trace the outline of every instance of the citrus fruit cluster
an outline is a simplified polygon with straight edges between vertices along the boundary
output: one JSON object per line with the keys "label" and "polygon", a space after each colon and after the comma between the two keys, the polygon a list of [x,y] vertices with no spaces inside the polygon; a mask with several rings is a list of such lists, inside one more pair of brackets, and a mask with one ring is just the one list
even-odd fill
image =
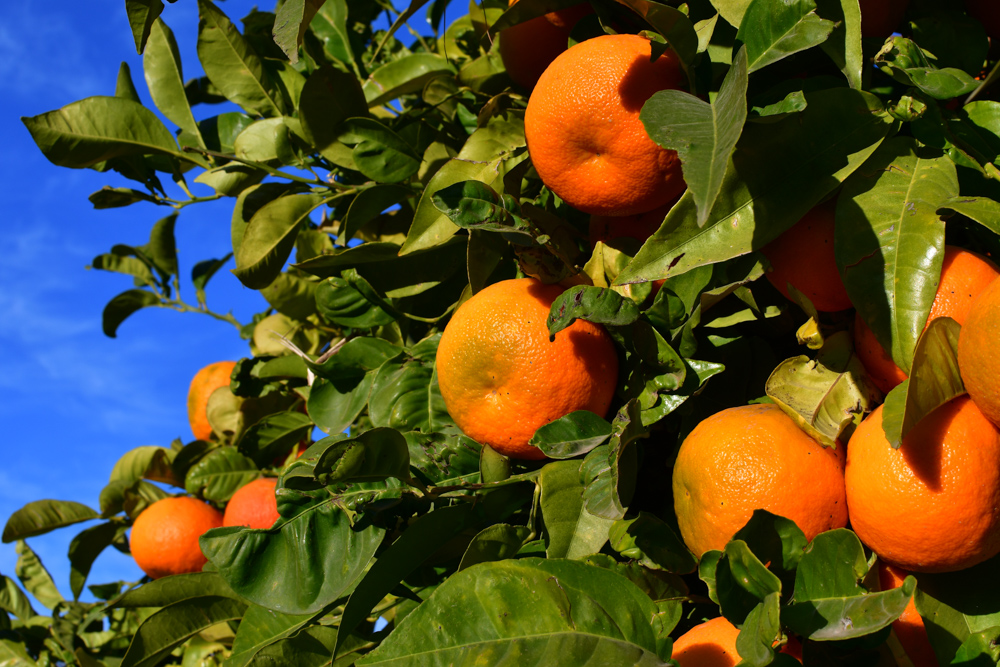
{"label": "citrus fruit cluster", "polygon": [[[279,517],[275,495],[276,478],[260,478],[246,484],[234,492],[222,511],[200,499],[189,496],[175,496],[163,498],[152,503],[135,518],[129,540],[131,553],[137,565],[152,579],[200,571],[207,561],[199,544],[199,537],[212,528],[238,526],[259,529],[270,528]],[[209,440],[214,433],[206,412],[210,396],[217,391],[229,393],[230,376],[237,362],[221,361],[206,366],[196,373],[190,385],[187,403],[191,429],[198,440]]]}

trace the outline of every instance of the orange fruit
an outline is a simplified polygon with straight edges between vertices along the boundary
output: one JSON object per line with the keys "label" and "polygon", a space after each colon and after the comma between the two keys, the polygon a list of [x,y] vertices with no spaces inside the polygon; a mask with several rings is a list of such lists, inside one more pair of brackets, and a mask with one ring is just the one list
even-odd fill
{"label": "orange fruit", "polygon": [[986,288],[973,303],[961,330],[958,346],[958,361],[961,376],[970,397],[984,415],[1000,427],[1000,353],[996,347],[1000,338],[1000,279],[996,279]]}
{"label": "orange fruit", "polygon": [[197,372],[190,383],[187,401],[188,415],[192,431],[197,440],[208,440],[211,436],[213,431],[207,416],[207,408],[209,399],[212,393],[220,388],[229,386],[231,374],[237,362],[232,361],[220,361],[208,365]]}
{"label": "orange fruit", "polygon": [[540,460],[545,455],[528,442],[538,428],[575,410],[589,410],[604,417],[610,405],[617,381],[617,355],[611,338],[602,327],[580,319],[556,335],[554,342],[550,342],[546,322],[551,304],[564,289],[529,278],[502,281],[486,287],[460,306],[446,327],[438,347],[436,367],[441,393],[450,415],[467,435],[509,457]]}
{"label": "orange fruit", "polygon": [[885,38],[895,32],[901,22],[909,4],[909,0],[860,0],[861,20],[861,32],[863,37]]}
{"label": "orange fruit", "polygon": [[[964,324],[974,301],[1000,274],[1000,269],[990,260],[974,252],[953,246],[946,245],[939,284],[928,317],[928,323],[939,317],[951,317],[960,324]],[[854,341],[856,353],[876,385],[883,393],[887,393],[908,377],[895,363],[877,340],[874,333],[860,316],[856,315],[854,325]]]}
{"label": "orange fruit", "polygon": [[847,500],[852,526],[857,536],[883,560],[914,572],[944,572],[965,569],[1000,553],[1000,433],[967,396],[959,396],[926,416],[903,440],[900,449],[891,448],[882,429],[882,405],[857,427],[848,445],[846,476]]}
{"label": "orange fruit", "polygon": [[[525,88],[533,88],[541,75],[551,62],[560,54],[566,50],[572,28],[580,18],[593,11],[587,3],[572,7],[549,13],[510,27],[502,31],[498,37],[499,42],[498,46],[500,55],[506,70],[512,81]],[[519,0],[510,0],[509,6],[513,6]]]}
{"label": "orange fruit", "polygon": [[[926,632],[923,621],[916,608],[915,602],[911,599],[901,616],[892,625],[897,638],[904,651],[915,667],[938,667],[938,663]],[[895,589],[901,586],[908,572],[890,565],[880,560],[878,564],[878,572],[880,588],[884,591]]]}
{"label": "orange fruit", "polygon": [[826,203],[811,209],[802,219],[776,239],[762,248],[761,252],[771,264],[771,270],[764,275],[785,297],[791,299],[788,283],[810,299],[817,310],[823,312],[834,312],[851,308],[852,304],[837,268],[834,252],[834,204]]}
{"label": "orange fruit", "polygon": [[[733,667],[741,661],[735,645],[740,631],[725,618],[720,616],[693,627],[674,641],[671,658],[682,667]],[[790,655],[801,663],[801,643],[789,637],[789,643],[782,647],[781,652]]]}
{"label": "orange fruit", "polygon": [[844,449],[825,448],[806,434],[775,404],[757,404],[725,409],[700,422],[681,444],[673,469],[673,495],[680,531],[687,546],[698,557],[708,550],[722,549],[735,533],[747,523],[755,509],[763,509],[794,521],[810,540],[821,532],[846,526],[848,518],[844,484]]}
{"label": "orange fruit", "polygon": [[150,505],[134,520],[130,536],[130,551],[137,565],[149,576],[154,579],[170,575],[199,572],[207,561],[199,545],[199,537],[210,529],[222,526],[223,514],[202,501],[192,497],[183,496],[164,498]]}
{"label": "orange fruit", "polygon": [[276,478],[260,478],[245,485],[235,492],[226,507],[223,519],[223,526],[244,526],[254,529],[263,529],[270,528],[279,517],[275,495]]}
{"label": "orange fruit", "polygon": [[530,97],[525,114],[525,134],[532,163],[543,182],[571,206],[590,214],[620,216],[642,213],[663,205],[677,197],[685,188],[677,152],[661,148],[649,138],[639,117],[643,105],[656,91],[681,88],[684,84],[684,75],[677,55],[670,49],[652,63],[650,42],[636,34],[601,35],[577,44],[557,57],[541,76]]}

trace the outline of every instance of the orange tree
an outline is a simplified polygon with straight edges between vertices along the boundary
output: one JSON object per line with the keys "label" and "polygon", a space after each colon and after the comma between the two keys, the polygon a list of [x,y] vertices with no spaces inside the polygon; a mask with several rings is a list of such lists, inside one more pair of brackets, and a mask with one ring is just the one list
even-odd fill
{"label": "orange tree", "polygon": [[[201,439],[124,452],[94,507],[54,499],[31,502],[8,519],[2,541],[16,541],[21,560],[0,591],[0,657],[10,665],[252,665],[670,664],[673,640],[706,620],[723,617],[739,630],[735,647],[745,665],[795,664],[799,642],[803,664],[912,664],[891,626],[913,604],[923,624],[937,664],[994,664],[1000,632],[1000,581],[992,536],[959,571],[914,572],[880,591],[878,556],[848,524],[811,535],[739,489],[740,474],[727,469],[737,531],[695,558],[679,532],[670,477],[679,446],[701,421],[728,408],[772,402],[820,446],[848,448],[854,428],[881,403],[876,444],[922,462],[921,502],[901,494],[881,510],[881,531],[918,530],[908,541],[929,552],[948,550],[949,519],[930,520],[943,435],[928,414],[966,393],[956,359],[960,324],[947,317],[928,322],[947,243],[996,259],[1000,244],[1000,102],[994,101],[998,64],[983,26],[952,0],[912,0],[892,36],[863,37],[859,0],[591,0],[568,32],[566,53],[606,33],[639,35],[682,76],[666,86],[639,79],[649,66],[625,70],[614,119],[637,113],[661,166],[680,161],[686,188],[655,230],[588,242],[589,218],[538,176],[523,125],[532,92],[508,78],[498,46],[505,30],[579,3],[568,0],[484,0],[447,25],[456,2],[414,0],[398,15],[384,0],[286,0],[237,22],[210,0],[198,0],[197,52],[206,76],[185,83],[168,7],[158,0],[125,0],[154,110],[143,105],[125,67],[114,97],[91,97],[23,121],[41,150],[57,166],[117,173],[134,183],[93,193],[94,208],[134,206],[137,219],[169,207],[143,247],[116,245],[92,264],[134,280],[102,313],[106,334],[146,307],[208,312],[205,285],[231,258],[197,262],[189,269],[198,303],[181,302],[174,226],[187,207],[218,198],[232,202],[232,273],[270,305],[241,331],[251,344],[225,384],[208,395]],[[578,409],[544,424],[529,437],[531,460],[506,458],[459,430],[438,387],[437,345],[455,309],[491,284],[523,276],[561,287],[544,323],[552,338],[580,319],[606,330],[619,360],[608,415]],[[273,478],[278,519],[269,528],[217,527],[200,535],[203,570],[133,583],[92,584],[93,603],[79,601],[93,561],[108,546],[129,552],[129,527],[160,499],[182,495],[221,510],[239,489],[258,478]],[[763,249],[820,204],[834,212],[834,261],[852,308],[823,312],[792,284],[772,286]],[[26,539],[92,520],[70,546],[72,600],[63,599]],[[907,379],[883,397],[852,350],[854,312]],[[543,140],[599,125],[599,106],[583,117],[570,115],[596,75],[545,99],[556,127],[531,130]],[[418,12],[426,12],[431,32],[406,45],[396,34]],[[526,391],[510,424],[555,401]],[[511,366],[501,344],[473,361]],[[781,487],[782,495],[810,494],[809,480]],[[859,478],[862,494],[878,485],[877,470]],[[387,32],[371,28],[382,10],[394,21]],[[803,236],[802,255],[821,256],[810,244],[830,242]],[[588,197],[606,182],[569,184]],[[978,447],[976,438],[950,438],[947,447]],[[980,488],[984,515],[1000,504]],[[978,474],[1000,462],[975,456]],[[702,505],[731,501],[720,489]]]}

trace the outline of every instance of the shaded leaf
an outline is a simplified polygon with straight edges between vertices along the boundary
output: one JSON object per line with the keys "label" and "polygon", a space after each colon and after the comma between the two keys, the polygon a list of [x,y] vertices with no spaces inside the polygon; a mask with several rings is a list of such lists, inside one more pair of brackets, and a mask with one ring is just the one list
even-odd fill
{"label": "shaded leaf", "polygon": [[161,112],[182,130],[197,138],[198,142],[203,145],[197,122],[192,113],[184,88],[183,74],[179,50],[172,32],[162,19],[157,19],[153,24],[143,62],[145,77],[153,101]]}
{"label": "shaded leaf", "polygon": [[598,552],[607,541],[612,520],[589,513],[584,505],[584,486],[581,476],[581,460],[551,462],[542,468],[539,483],[541,487],[540,507],[546,532],[546,557],[578,559]]}
{"label": "shaded leaf", "polygon": [[103,551],[114,542],[124,538],[126,531],[126,527],[120,523],[112,522],[106,522],[86,529],[73,538],[69,546],[70,578],[70,586],[74,599],[78,599],[94,562]]}
{"label": "shaded leaf", "polygon": [[15,567],[15,574],[29,593],[40,603],[48,609],[53,609],[64,600],[54,583],[51,576],[35,553],[24,540],[17,540],[16,545],[16,550],[18,557]]}
{"label": "shaded leaf", "polygon": [[137,53],[142,54],[154,23],[163,10],[164,6],[161,0],[125,0],[126,10],[133,35]]}
{"label": "shaded leaf", "polygon": [[640,512],[636,518],[618,520],[612,526],[609,535],[612,547],[624,557],[638,560],[644,567],[676,573],[686,573],[694,571],[698,562],[672,528],[654,515],[646,512]]}
{"label": "shaded leaf", "polygon": [[468,545],[458,567],[459,571],[483,562],[493,562],[515,557],[526,539],[530,534],[530,530],[525,526],[515,526],[508,524],[502,523],[489,526],[478,533]]}
{"label": "shaded leaf", "polygon": [[102,328],[105,335],[112,338],[117,337],[117,329],[129,316],[145,307],[156,306],[160,304],[160,298],[153,292],[142,289],[132,289],[124,292],[113,298],[105,307],[102,314]]}
{"label": "shaded leaf", "polygon": [[232,271],[243,284],[253,289],[260,289],[268,286],[281,271],[291,252],[298,232],[303,223],[308,220],[310,213],[325,202],[324,197],[314,194],[285,195],[266,203],[251,218],[244,232],[236,254],[236,268]]}
{"label": "shaded leaf", "polygon": [[320,7],[324,4],[325,0],[292,0],[281,5],[278,10],[274,21],[273,36],[275,42],[288,57],[291,63],[296,64],[299,59],[299,49],[304,35]]}
{"label": "shaded leaf", "polygon": [[747,72],[753,72],[793,54],[824,42],[834,27],[834,23],[816,15],[816,3],[812,0],[794,0],[790,2],[779,0],[753,0],[747,9],[735,38],[746,46]]}
{"label": "shaded leaf", "polygon": [[152,667],[160,663],[174,648],[188,639],[216,624],[240,619],[247,607],[246,603],[227,597],[206,596],[174,603],[152,614],[138,628],[121,663],[122,667]]}

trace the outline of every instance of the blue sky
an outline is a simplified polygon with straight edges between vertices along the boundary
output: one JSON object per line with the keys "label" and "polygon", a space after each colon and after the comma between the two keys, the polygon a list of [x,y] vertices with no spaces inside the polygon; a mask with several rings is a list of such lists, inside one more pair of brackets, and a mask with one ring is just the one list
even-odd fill
{"label": "blue sky", "polygon": [[[109,299],[133,285],[125,276],[84,269],[93,258],[117,243],[145,244],[151,225],[170,210],[146,204],[95,212],[86,196],[106,185],[126,185],[116,174],[60,168],[48,163],[34,144],[19,117],[40,114],[91,95],[113,95],[120,61],[127,61],[143,102],[152,107],[121,0],[56,1],[46,3],[0,2],[0,139],[4,148],[0,180],[6,213],[0,227],[0,343],[3,353],[0,377],[0,419],[5,425],[4,464],[0,466],[0,522],[29,501],[46,498],[80,501],[96,508],[99,495],[117,458],[130,449],[141,445],[168,445],[174,438],[191,439],[184,406],[190,376],[211,361],[249,356],[249,349],[231,325],[200,315],[148,308],[121,325],[117,339],[108,339],[101,331],[101,311]],[[186,208],[178,219],[176,231],[183,276],[200,260],[224,256],[230,249],[229,228],[232,200]],[[208,284],[208,304],[216,310],[232,310],[241,322],[267,306],[257,293],[243,288],[229,272],[230,264]],[[178,38],[186,79],[202,74],[195,55],[197,4],[192,0],[168,4],[162,16]],[[29,540],[65,596],[69,594],[67,550],[70,540],[85,524]],[[130,559],[109,548],[96,562],[88,583],[138,579],[141,574]],[[0,573],[13,577],[16,556],[13,543],[0,545]],[[244,16],[255,3],[231,0],[220,5],[234,20]],[[195,112],[198,118],[219,112],[211,108]],[[181,288],[193,302],[190,282]]]}

